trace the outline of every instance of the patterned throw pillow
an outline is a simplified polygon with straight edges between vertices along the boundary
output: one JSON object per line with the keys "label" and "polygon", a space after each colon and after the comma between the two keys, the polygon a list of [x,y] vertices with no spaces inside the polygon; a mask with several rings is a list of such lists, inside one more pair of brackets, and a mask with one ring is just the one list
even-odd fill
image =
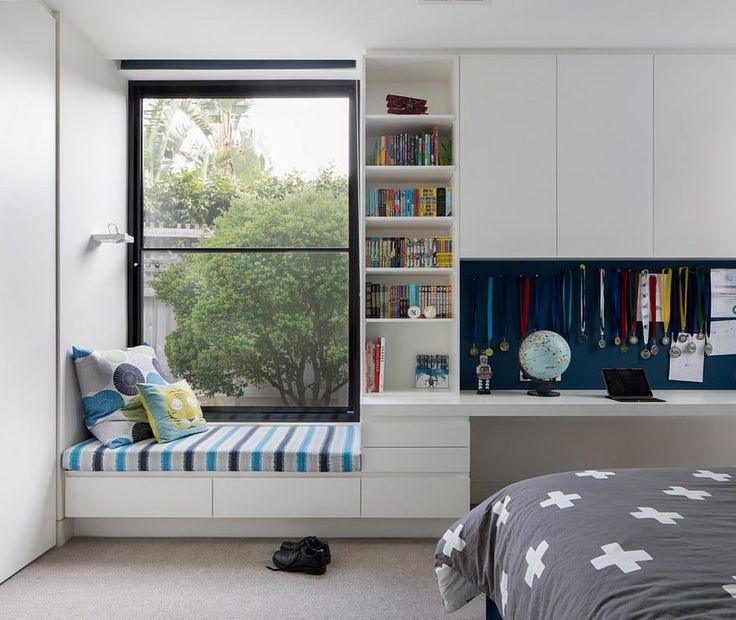
{"label": "patterned throw pillow", "polygon": [[205,431],[207,426],[202,410],[195,395],[186,381],[182,380],[176,383],[165,385],[154,383],[140,383],[136,386],[144,406],[155,437],[159,443],[163,443]]}
{"label": "patterned throw pillow", "polygon": [[114,448],[151,437],[151,429],[135,385],[141,382],[166,384],[160,365],[152,348],[146,344],[122,350],[90,350],[74,347],[72,352],[81,393],[85,424],[92,434],[107,447]]}

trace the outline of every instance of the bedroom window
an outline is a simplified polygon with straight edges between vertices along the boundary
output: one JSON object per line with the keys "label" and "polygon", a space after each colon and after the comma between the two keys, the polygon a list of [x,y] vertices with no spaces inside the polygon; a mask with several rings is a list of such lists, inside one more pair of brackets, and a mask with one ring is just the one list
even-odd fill
{"label": "bedroom window", "polygon": [[130,145],[129,226],[136,238],[129,250],[129,343],[151,343],[168,375],[186,379],[195,390],[210,420],[289,418],[335,420],[356,419],[359,384],[358,352],[357,134],[356,83],[352,81],[283,81],[179,82],[131,82],[129,104]]}

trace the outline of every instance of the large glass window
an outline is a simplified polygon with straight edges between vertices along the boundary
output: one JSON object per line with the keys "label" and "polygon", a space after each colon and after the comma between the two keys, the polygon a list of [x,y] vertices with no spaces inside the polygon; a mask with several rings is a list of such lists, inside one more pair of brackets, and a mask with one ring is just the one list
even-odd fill
{"label": "large glass window", "polygon": [[357,310],[356,102],[354,82],[276,82],[131,83],[131,225],[137,234],[130,256],[130,342],[146,341],[154,347],[166,373],[189,381],[211,418],[218,413],[226,417],[264,413],[343,418],[356,410],[358,374],[356,350]]}

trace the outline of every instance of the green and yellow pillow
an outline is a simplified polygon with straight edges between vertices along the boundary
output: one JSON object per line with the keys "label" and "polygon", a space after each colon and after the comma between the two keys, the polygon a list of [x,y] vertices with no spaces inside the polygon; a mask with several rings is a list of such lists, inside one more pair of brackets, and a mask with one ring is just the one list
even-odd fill
{"label": "green and yellow pillow", "polygon": [[207,426],[202,410],[195,395],[186,381],[182,380],[176,383],[164,385],[152,383],[138,383],[136,386],[157,442],[163,443],[205,431]]}

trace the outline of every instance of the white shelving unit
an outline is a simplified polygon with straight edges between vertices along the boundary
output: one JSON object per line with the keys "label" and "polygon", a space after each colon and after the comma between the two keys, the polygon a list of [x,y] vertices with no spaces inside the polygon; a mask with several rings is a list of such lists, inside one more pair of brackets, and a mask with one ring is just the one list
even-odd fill
{"label": "white shelving unit", "polygon": [[[458,215],[460,207],[457,177],[459,151],[458,146],[459,58],[454,55],[436,54],[370,53],[365,57],[364,70],[362,137],[363,146],[361,207],[362,241],[368,236],[453,237],[453,266],[443,268],[367,268],[363,252],[361,292],[365,292],[365,281],[396,285],[410,283],[452,285],[453,319],[366,319],[364,299],[361,305],[363,316],[361,332],[362,341],[384,337],[386,341],[385,391],[383,395],[411,393],[429,401],[459,395],[459,329],[457,296],[459,292]],[[365,195],[368,190],[384,187],[406,188],[415,186],[444,186],[452,188],[452,215],[444,217],[365,217]],[[438,127],[441,135],[451,146],[452,162],[446,165],[426,166],[394,166],[374,165],[375,138],[382,135],[430,130],[434,126]],[[415,356],[420,353],[449,355],[450,371],[450,389],[432,391],[415,389]],[[428,113],[424,115],[387,115],[385,98],[388,93],[428,99]],[[377,395],[365,395],[366,400]]]}

